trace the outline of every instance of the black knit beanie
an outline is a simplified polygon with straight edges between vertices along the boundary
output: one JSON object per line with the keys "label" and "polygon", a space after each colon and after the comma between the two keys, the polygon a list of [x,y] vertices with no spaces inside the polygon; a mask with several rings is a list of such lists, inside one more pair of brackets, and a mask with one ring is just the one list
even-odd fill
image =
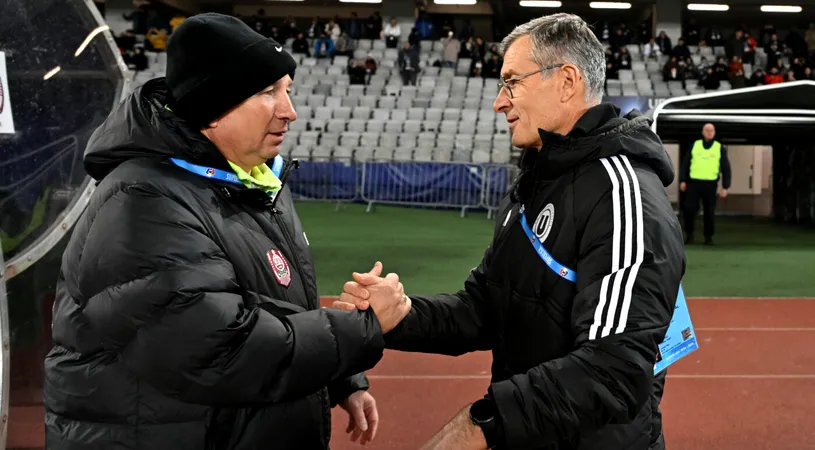
{"label": "black knit beanie", "polygon": [[170,107],[176,114],[197,128],[203,127],[254,95],[276,82],[287,74],[294,78],[296,62],[281,44],[256,32],[236,17],[213,13],[204,13],[187,18],[172,34],[168,42],[166,80],[171,92]]}

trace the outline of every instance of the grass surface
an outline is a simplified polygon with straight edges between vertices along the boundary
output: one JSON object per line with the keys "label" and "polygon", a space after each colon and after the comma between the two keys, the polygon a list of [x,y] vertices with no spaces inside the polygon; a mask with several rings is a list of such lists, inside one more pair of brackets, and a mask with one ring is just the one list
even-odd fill
{"label": "grass surface", "polygon": [[[491,239],[493,225],[484,212],[474,212],[462,219],[457,212],[378,206],[374,212],[366,213],[364,204],[345,205],[338,212],[332,204],[300,202],[297,207],[310,243],[321,295],[336,295],[341,292],[343,283],[351,278],[351,272],[369,270],[376,260],[382,261],[385,272],[397,272],[409,293],[455,292],[460,289],[471,268],[478,264]],[[717,220],[716,247],[692,245],[686,249],[688,268],[683,282],[687,296],[792,297],[815,297],[815,231],[777,225],[763,219],[721,218]],[[701,233],[701,217],[697,224]]]}

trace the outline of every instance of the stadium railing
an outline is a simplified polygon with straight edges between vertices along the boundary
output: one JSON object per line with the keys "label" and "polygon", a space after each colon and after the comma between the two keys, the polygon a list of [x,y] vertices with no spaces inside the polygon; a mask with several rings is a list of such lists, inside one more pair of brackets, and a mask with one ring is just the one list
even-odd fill
{"label": "stadium railing", "polygon": [[288,183],[295,201],[313,201],[336,202],[338,209],[343,203],[358,202],[366,203],[368,212],[374,211],[374,205],[381,204],[435,208],[459,209],[463,218],[469,210],[487,210],[488,219],[492,216],[517,175],[518,167],[510,164],[456,162],[441,161],[383,160],[368,159],[360,161],[352,159],[306,160],[300,161],[300,168],[291,173]]}

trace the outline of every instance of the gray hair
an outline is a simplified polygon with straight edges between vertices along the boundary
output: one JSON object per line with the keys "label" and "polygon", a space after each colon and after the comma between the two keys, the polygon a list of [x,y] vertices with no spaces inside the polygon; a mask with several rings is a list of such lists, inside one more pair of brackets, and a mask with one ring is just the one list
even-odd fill
{"label": "gray hair", "polygon": [[[606,66],[604,48],[586,22],[574,14],[558,13],[537,18],[516,27],[501,43],[501,54],[505,53],[512,43],[524,36],[529,36],[531,44],[531,57],[540,67],[560,63],[569,63],[575,65],[584,77],[586,86],[586,102],[591,103],[599,103],[602,99],[604,91]],[[541,76],[546,77],[551,73],[544,72]]]}

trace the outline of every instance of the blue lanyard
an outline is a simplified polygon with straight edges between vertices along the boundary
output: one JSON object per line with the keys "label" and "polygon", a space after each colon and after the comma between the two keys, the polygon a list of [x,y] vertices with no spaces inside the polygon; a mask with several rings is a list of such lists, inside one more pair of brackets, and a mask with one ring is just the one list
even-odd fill
{"label": "blue lanyard", "polygon": [[[175,158],[170,158],[170,161],[182,168],[200,176],[239,185],[244,185],[234,172],[203,166],[193,164],[181,159]],[[271,169],[275,176],[279,178],[283,164],[283,157],[279,155],[274,158],[273,164]]]}
{"label": "blue lanyard", "polygon": [[522,205],[520,209],[521,216],[520,221],[527,238],[529,239],[537,253],[550,269],[563,278],[572,282],[576,282],[576,272],[573,270],[563,265],[553,258],[551,254],[545,249],[543,245],[538,239],[529,226],[526,219],[524,206]]}
{"label": "blue lanyard", "polygon": [[243,185],[243,184],[235,173],[219,169],[197,165],[188,162],[177,158],[171,158],[170,160],[176,165],[193,173],[206,178],[210,178],[239,185]]}

